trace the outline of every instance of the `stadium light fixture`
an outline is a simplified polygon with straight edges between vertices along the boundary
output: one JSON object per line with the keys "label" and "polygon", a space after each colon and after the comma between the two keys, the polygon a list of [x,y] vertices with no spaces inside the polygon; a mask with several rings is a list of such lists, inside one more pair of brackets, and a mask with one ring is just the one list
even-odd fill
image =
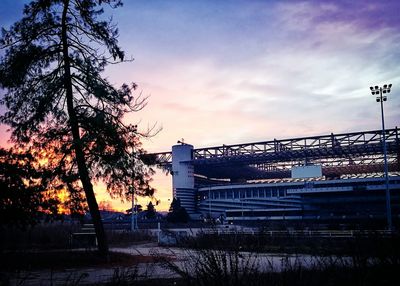
{"label": "stadium light fixture", "polygon": [[386,84],[382,87],[376,86],[375,87],[371,86],[370,88],[372,95],[378,95],[376,98],[376,102],[380,103],[381,109],[382,133],[383,148],[384,158],[384,174],[385,178],[386,198],[386,210],[388,230],[391,231],[392,229],[392,220],[390,191],[389,187],[388,170],[387,156],[386,135],[385,128],[384,115],[383,102],[387,100],[387,96],[382,94],[388,94],[391,90],[392,84]]}

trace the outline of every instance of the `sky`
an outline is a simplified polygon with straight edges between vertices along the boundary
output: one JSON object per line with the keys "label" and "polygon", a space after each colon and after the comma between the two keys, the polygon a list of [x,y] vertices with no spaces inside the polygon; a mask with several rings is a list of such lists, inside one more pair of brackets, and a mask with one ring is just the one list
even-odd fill
{"label": "sky", "polygon": [[[380,108],[368,89],[372,85],[394,84],[385,106],[386,128],[400,126],[400,1],[395,0],[381,1],[255,1],[159,0],[125,0],[122,8],[107,12],[112,16],[120,31],[119,43],[129,57],[133,57],[135,61],[107,67],[105,74],[111,82],[118,86],[125,82],[136,82],[139,86],[139,92],[148,97],[148,106],[139,113],[131,114],[126,117],[127,122],[138,123],[141,130],[155,124],[163,129],[156,136],[144,141],[144,147],[150,152],[170,151],[172,145],[182,138],[196,148],[226,144],[231,144],[314,135],[381,129]],[[24,0],[2,0],[0,5],[0,26],[7,27],[20,18]],[[157,189],[156,197],[162,200],[158,210],[167,210],[172,190],[170,176],[160,174],[155,176],[154,185]],[[5,145],[7,140],[6,126],[0,126],[0,144]],[[98,185],[99,200],[108,200]],[[115,207],[122,209],[127,207],[114,200]]]}

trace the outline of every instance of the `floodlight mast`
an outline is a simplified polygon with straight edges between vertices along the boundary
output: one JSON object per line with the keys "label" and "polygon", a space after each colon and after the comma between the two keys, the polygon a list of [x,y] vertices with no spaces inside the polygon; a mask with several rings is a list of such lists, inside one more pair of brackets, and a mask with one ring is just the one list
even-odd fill
{"label": "floodlight mast", "polygon": [[392,84],[386,84],[381,87],[377,86],[373,87],[371,86],[370,88],[372,95],[377,95],[376,100],[381,106],[381,110],[382,132],[383,147],[384,159],[384,174],[385,178],[386,196],[386,206],[387,226],[389,231],[393,230],[392,229],[392,223],[391,202],[389,184],[388,172],[387,153],[385,125],[384,119],[384,115],[383,102],[387,100],[387,96],[382,94],[390,93]]}

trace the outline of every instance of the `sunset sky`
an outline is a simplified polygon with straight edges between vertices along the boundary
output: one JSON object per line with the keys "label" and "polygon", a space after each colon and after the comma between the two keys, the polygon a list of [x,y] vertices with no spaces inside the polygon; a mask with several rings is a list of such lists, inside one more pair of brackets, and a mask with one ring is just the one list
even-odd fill
{"label": "sunset sky", "polygon": [[[381,129],[380,107],[370,93],[369,86],[393,83],[393,89],[385,105],[386,126],[391,129],[400,123],[400,1],[238,1],[173,1],[125,0],[122,8],[106,12],[111,13],[120,30],[120,43],[127,55],[136,58],[133,62],[107,67],[106,76],[117,85],[127,82],[136,82],[144,95],[149,95],[148,105],[144,111],[126,116],[127,122],[138,123],[143,130],[156,123],[163,128],[158,135],[143,143],[148,152],[170,151],[172,145],[181,138],[196,147],[201,147],[322,134]],[[23,4],[28,1],[2,0],[0,6],[0,26],[7,27],[21,17]],[[171,192],[171,178],[164,175],[157,175],[154,183],[158,191],[156,195],[162,202],[158,209],[167,209]],[[5,126],[0,126],[0,144],[5,146],[8,139]],[[99,200],[108,199],[98,185]],[[126,209],[118,201],[114,201],[115,208]]]}

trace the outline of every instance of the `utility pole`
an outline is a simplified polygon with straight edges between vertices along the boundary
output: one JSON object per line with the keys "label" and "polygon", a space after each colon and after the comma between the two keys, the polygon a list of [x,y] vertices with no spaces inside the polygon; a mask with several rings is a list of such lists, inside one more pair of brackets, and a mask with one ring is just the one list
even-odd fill
{"label": "utility pole", "polygon": [[[135,178],[133,178],[133,181],[131,189],[132,189],[132,204],[131,223],[131,230],[132,232],[138,230],[137,213],[137,208],[135,192]],[[133,142],[133,167],[135,170],[136,164],[136,159],[135,146],[135,142]],[[136,135],[137,129],[137,125],[134,125],[134,131]],[[134,175],[134,177],[136,173],[134,170]]]}

